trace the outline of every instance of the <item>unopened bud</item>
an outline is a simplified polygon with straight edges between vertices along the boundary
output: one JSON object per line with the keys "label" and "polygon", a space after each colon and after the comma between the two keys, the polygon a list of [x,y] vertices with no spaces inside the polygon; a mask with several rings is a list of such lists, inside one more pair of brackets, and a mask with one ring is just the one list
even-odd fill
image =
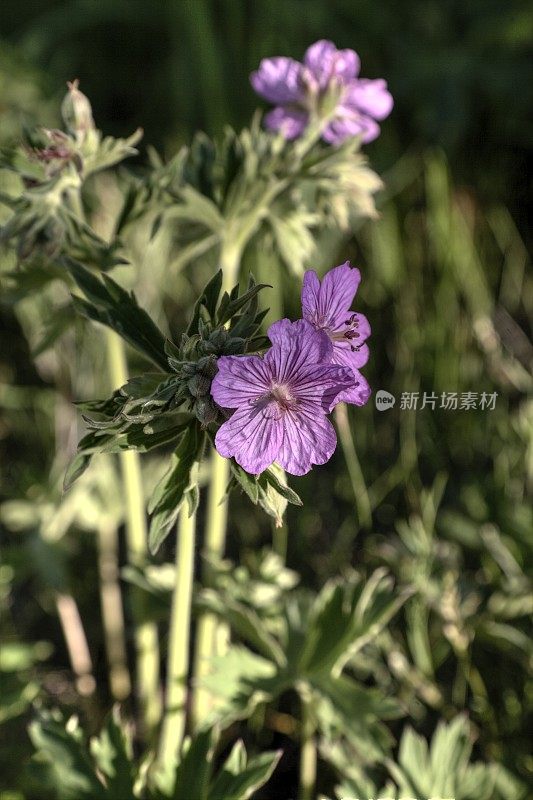
{"label": "unopened bud", "polygon": [[218,414],[217,408],[211,398],[205,397],[197,400],[194,408],[196,416],[198,419],[204,426],[216,421]]}
{"label": "unopened bud", "polygon": [[207,355],[216,353],[218,349],[216,345],[209,341],[202,341],[198,346],[199,351]]}
{"label": "unopened bud", "polygon": [[211,379],[201,374],[195,374],[188,382],[188,389],[193,397],[202,397],[208,394],[211,384]]}
{"label": "unopened bud", "polygon": [[216,349],[216,351],[222,349],[228,338],[228,332],[224,329],[216,329],[211,333],[209,337],[209,341]]}
{"label": "unopened bud", "polygon": [[223,348],[223,353],[226,355],[240,354],[244,353],[245,343],[244,339],[237,337],[231,337],[226,343]]}
{"label": "unopened bud", "polygon": [[61,109],[64,122],[69,131],[73,134],[85,133],[90,130],[94,130],[95,126],[92,113],[92,108],[89,100],[78,88],[79,82],[77,79],[72,82],[67,83],[69,90],[63,101]]}
{"label": "unopened bud", "polygon": [[216,360],[213,356],[201,358],[197,363],[197,371],[203,375],[211,379],[217,374],[218,368],[216,362]]}

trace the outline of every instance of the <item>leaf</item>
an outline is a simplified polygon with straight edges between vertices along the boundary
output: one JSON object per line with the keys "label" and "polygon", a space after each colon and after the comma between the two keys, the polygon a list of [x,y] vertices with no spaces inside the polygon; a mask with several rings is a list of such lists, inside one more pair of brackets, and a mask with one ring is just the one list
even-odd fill
{"label": "leaf", "polygon": [[64,492],[68,491],[79,477],[85,472],[89,465],[92,457],[91,453],[80,452],[72,459],[66,470],[63,482],[63,490]]}
{"label": "leaf", "polygon": [[64,262],[79,287],[85,293],[85,298],[73,297],[74,304],[77,310],[86,317],[109,327],[117,332],[130,344],[166,372],[169,368],[165,352],[165,338],[146,312],[139,306],[133,293],[128,293],[108,275],[97,277],[79,263],[69,258],[65,258]]}
{"label": "leaf", "polygon": [[204,445],[205,436],[198,423],[191,423],[185,432],[173,456],[171,467],[156,487],[149,503],[148,509],[152,516],[149,534],[149,548],[151,553],[155,554],[175,523],[185,494],[191,483],[191,471],[196,461],[200,460]]}
{"label": "leaf", "polygon": [[58,796],[63,800],[99,800],[106,797],[105,789],[96,776],[92,762],[86,750],[82,733],[76,718],[72,717],[65,723],[59,714],[43,711],[37,719],[29,725],[29,734],[38,755],[46,762],[48,770],[52,773]]}
{"label": "leaf", "polygon": [[198,325],[200,317],[200,313],[202,305],[206,308],[211,319],[215,318],[216,307],[222,285],[223,276],[221,270],[218,270],[216,274],[209,281],[202,292],[195,305],[192,318],[187,329],[187,333],[189,336],[198,332]]}
{"label": "leaf", "polygon": [[230,470],[235,480],[238,484],[245,492],[253,503],[257,505],[259,498],[259,489],[257,477],[248,473],[232,458],[230,461]]}
{"label": "leaf", "polygon": [[231,295],[224,294],[218,310],[218,317],[217,321],[219,325],[223,325],[236,315],[238,311],[248,303],[263,289],[268,287],[271,288],[269,284],[255,284],[241,296],[236,295],[232,296],[235,289],[239,290],[236,286]]}
{"label": "leaf", "polygon": [[375,571],[365,584],[359,576],[354,576],[349,582],[334,580],[327,583],[313,604],[305,646],[301,654],[300,668],[306,675],[333,669],[339,675],[342,667],[351,656],[378,634],[405,601],[411,592],[407,590],[399,593],[393,592],[391,578],[385,574],[385,570],[380,569]]}
{"label": "leaf", "polygon": [[90,749],[99,770],[105,777],[106,787],[110,797],[121,798],[133,798],[136,772],[132,759],[133,755],[131,733],[120,719],[119,707],[115,705],[112,711],[108,716],[100,736],[92,739],[90,743]]}
{"label": "leaf", "polygon": [[217,615],[229,623],[233,630],[256,649],[264,656],[282,668],[286,663],[286,658],[281,648],[273,636],[269,634],[260,618],[254,610],[226,596],[222,597],[217,593],[208,589],[204,589],[199,596],[197,602],[198,606]]}
{"label": "leaf", "polygon": [[239,741],[235,745],[227,760],[209,790],[209,800],[248,800],[252,794],[269,780],[280,759],[282,751],[264,753],[251,759],[247,764],[242,764],[243,753],[246,761],[246,755],[243,744]]}
{"label": "leaf", "polygon": [[212,729],[203,729],[191,741],[186,751],[182,756],[176,771],[174,791],[172,795],[173,800],[207,800],[210,775],[214,749],[214,733]]}
{"label": "leaf", "polygon": [[209,719],[219,721],[224,727],[235,720],[248,718],[257,705],[274,697],[290,685],[285,675],[277,672],[273,663],[262,657],[239,645],[232,645],[231,649],[223,656],[216,656],[210,662],[210,673],[201,678],[201,686],[212,695],[214,703]]}
{"label": "leaf", "polygon": [[259,477],[259,483],[262,484],[262,478],[290,503],[297,506],[302,506],[303,502],[297,493],[292,490],[288,485],[283,482],[281,478],[285,476],[284,471],[276,465],[273,465],[262,473]]}

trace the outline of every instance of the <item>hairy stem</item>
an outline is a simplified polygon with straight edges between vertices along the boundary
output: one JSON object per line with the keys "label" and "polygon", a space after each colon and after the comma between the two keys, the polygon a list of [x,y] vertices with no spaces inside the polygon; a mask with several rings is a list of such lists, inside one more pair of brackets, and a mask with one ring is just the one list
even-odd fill
{"label": "hairy stem", "polygon": [[363,526],[370,526],[371,522],[372,509],[368,492],[361,467],[357,455],[353,437],[350,427],[347,409],[345,403],[339,403],[335,408],[335,416],[341,444],[348,470],[358,513],[359,524]]}
{"label": "hairy stem", "polygon": [[159,754],[161,764],[168,766],[177,760],[185,734],[187,706],[192,593],[193,587],[195,543],[195,514],[190,515],[188,504],[185,500],[181,509],[178,524],[178,536],[176,550],[176,573],[170,620],[167,669],[165,708]]}
{"label": "hairy stem", "polygon": [[[213,449],[210,462],[210,474],[206,523],[203,547],[204,557],[217,560],[223,558],[225,547],[228,508],[226,490],[229,481],[229,461],[221,456]],[[193,716],[195,727],[205,718],[210,709],[210,696],[200,685],[202,678],[208,674],[210,660],[216,654],[225,649],[224,645],[228,638],[227,626],[219,622],[213,614],[202,614],[198,623],[195,653],[194,676],[195,690],[193,702]],[[222,243],[220,261],[223,272],[222,292],[230,292],[239,279],[240,251],[229,243]],[[202,582],[204,586],[209,585],[212,579],[210,563],[204,560]]]}
{"label": "hairy stem", "polygon": [[[158,632],[156,623],[142,621],[144,609],[140,595],[136,594],[133,598],[133,611],[135,622],[136,675],[138,696],[141,709],[141,718],[145,733],[150,739],[161,718],[161,704],[159,678],[160,665],[159,654]],[[131,450],[119,454],[126,509],[126,534],[128,562],[133,565],[143,565],[147,554],[147,532],[142,477],[139,454]],[[116,333],[106,329],[106,340],[109,374],[114,390],[126,382],[128,376],[124,343]]]}

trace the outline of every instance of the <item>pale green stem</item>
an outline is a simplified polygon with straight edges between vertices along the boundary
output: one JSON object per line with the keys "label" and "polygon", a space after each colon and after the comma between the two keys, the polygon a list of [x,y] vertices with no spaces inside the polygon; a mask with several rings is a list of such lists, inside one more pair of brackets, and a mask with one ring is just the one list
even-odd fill
{"label": "pale green stem", "polygon": [[363,526],[370,526],[372,517],[372,510],[369,496],[360,464],[357,454],[349,421],[346,405],[340,402],[335,409],[335,418],[344,455],[354,495],[358,513],[359,524]]}
{"label": "pale green stem", "polygon": [[195,512],[190,516],[189,505],[185,500],[181,508],[178,525],[178,535],[176,549],[176,572],[170,620],[167,668],[165,710],[161,736],[159,758],[161,764],[167,767],[177,761],[183,741],[186,726],[187,706],[192,593],[193,589],[195,544]]}
{"label": "pale green stem", "polygon": [[287,525],[284,521],[281,526],[272,525],[273,550],[281,559],[284,565],[286,563],[288,539],[288,529]]}
{"label": "pale green stem", "polygon": [[315,725],[312,710],[311,699],[308,695],[308,691],[300,692],[301,704],[301,729],[300,752],[299,789],[298,800],[313,800],[315,788],[317,767],[317,753],[315,739]]}
{"label": "pale green stem", "polygon": [[[147,737],[152,735],[161,718],[161,704],[159,678],[160,662],[157,624],[150,622],[137,622],[144,612],[139,595],[133,605],[135,624],[136,676],[142,723]],[[143,566],[147,555],[147,532],[143,486],[139,455],[133,451],[126,451],[119,454],[126,510],[126,537],[128,562],[133,565]],[[124,341],[113,331],[106,329],[106,339],[109,375],[114,389],[124,385],[128,377]]]}
{"label": "pale green stem", "polygon": [[109,670],[109,681],[111,694],[114,700],[123,701],[131,693],[131,684],[127,661],[125,628],[121,593],[119,581],[118,546],[118,530],[113,520],[103,519],[98,526],[98,564],[100,583],[100,600],[105,644]]}
{"label": "pale green stem", "polygon": [[[203,549],[204,556],[215,560],[223,558],[225,549],[228,505],[226,490],[230,478],[229,461],[221,456],[213,449],[210,461],[210,476],[206,522]],[[195,652],[194,679],[193,717],[195,726],[202,722],[210,711],[211,699],[209,693],[201,687],[201,681],[208,674],[210,661],[215,654],[223,652],[228,638],[227,626],[219,622],[213,614],[202,614],[198,622]],[[240,252],[229,245],[222,244],[220,262],[223,273],[222,291],[230,292],[239,279]],[[204,585],[209,585],[211,581],[210,565],[208,561],[204,561],[202,577]]]}

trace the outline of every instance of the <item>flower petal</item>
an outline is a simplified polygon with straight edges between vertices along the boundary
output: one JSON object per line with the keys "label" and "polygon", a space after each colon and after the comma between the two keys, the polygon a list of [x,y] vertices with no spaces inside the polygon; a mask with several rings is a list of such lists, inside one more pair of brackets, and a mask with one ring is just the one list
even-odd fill
{"label": "flower petal", "polygon": [[358,111],[375,119],[382,120],[388,116],[392,110],[394,103],[392,96],[387,88],[387,82],[382,79],[360,79],[352,82],[348,88],[342,104],[348,107],[352,107]]}
{"label": "flower petal", "polygon": [[326,463],[332,456],[336,446],[336,435],[333,427],[326,417],[300,408],[297,412],[290,412],[284,415],[284,435],[278,456],[276,461],[289,473],[295,475],[303,475],[310,471],[313,465]]}
{"label": "flower petal", "polygon": [[264,123],[267,129],[274,131],[280,131],[286,140],[291,140],[296,138],[302,134],[307,126],[309,117],[308,113],[300,110],[287,108],[282,106],[278,106],[264,116]]}
{"label": "flower petal", "polygon": [[334,342],[333,349],[332,363],[348,367],[353,370],[358,369],[363,366],[368,362],[369,354],[369,347],[365,344],[355,346],[359,349],[351,350],[350,343]]}
{"label": "flower petal", "polygon": [[304,277],[304,282],[302,290],[302,310],[304,318],[316,326],[334,330],[343,326],[361,279],[359,269],[350,267],[350,261],[344,263],[327,272],[320,285],[315,272],[310,274],[315,276],[307,278],[308,272]]}
{"label": "flower petal", "polygon": [[215,446],[220,455],[227,458],[234,457],[238,464],[251,474],[258,474],[268,468],[277,458],[283,438],[283,422],[281,416],[271,414],[261,405],[256,406],[239,408],[219,429],[215,438]]}
{"label": "flower petal", "polygon": [[251,74],[250,81],[255,91],[268,101],[277,104],[284,104],[298,102],[302,97],[302,90],[299,79],[302,67],[300,63],[291,58],[283,57],[264,58],[260,63],[259,69]]}
{"label": "flower petal", "polygon": [[257,356],[222,356],[217,360],[218,372],[211,384],[211,394],[216,403],[223,408],[235,408],[252,402],[267,392],[271,381],[271,374],[263,359]]}
{"label": "flower petal", "polygon": [[333,145],[340,145],[346,140],[357,136],[361,137],[362,143],[367,143],[377,138],[380,133],[380,126],[369,116],[356,112],[351,108],[348,112],[342,105],[339,109],[339,116],[327,125],[322,132],[322,138],[327,142]]}
{"label": "flower petal", "polygon": [[335,398],[342,392],[351,388],[354,384],[353,369],[338,365],[331,364],[325,365],[310,365],[301,369],[296,380],[291,381],[291,390],[297,402],[298,408],[307,409],[312,416],[322,413],[328,413],[335,402]]}
{"label": "flower petal", "polygon": [[352,386],[342,391],[334,398],[334,402],[330,405],[329,410],[339,402],[343,402],[355,404],[360,406],[365,404],[369,399],[371,392],[370,387],[365,377],[359,372],[359,368],[366,364],[369,356],[369,349],[367,345],[363,344],[358,351],[352,351],[349,345],[347,346],[342,343],[334,342],[332,362],[350,369],[353,376],[353,382]]}
{"label": "flower petal", "polygon": [[357,76],[360,66],[360,59],[356,52],[350,49],[338,50],[332,42],[327,40],[319,40],[308,48],[304,57],[304,65],[311,70],[321,89],[325,88],[332,77],[340,78],[343,83],[352,80]]}
{"label": "flower petal", "polygon": [[335,397],[333,404],[331,408],[339,402],[343,402],[353,404],[360,406],[365,405],[371,394],[371,389],[366,379],[358,370],[353,370],[355,384],[351,387],[343,391]]}
{"label": "flower petal", "polygon": [[283,319],[269,326],[267,334],[273,345],[264,358],[276,380],[280,381],[296,380],[301,371],[310,365],[329,363],[332,356],[333,348],[328,336],[323,332],[318,330],[309,322],[305,320],[300,320],[293,322],[287,319]]}

